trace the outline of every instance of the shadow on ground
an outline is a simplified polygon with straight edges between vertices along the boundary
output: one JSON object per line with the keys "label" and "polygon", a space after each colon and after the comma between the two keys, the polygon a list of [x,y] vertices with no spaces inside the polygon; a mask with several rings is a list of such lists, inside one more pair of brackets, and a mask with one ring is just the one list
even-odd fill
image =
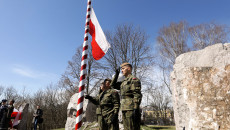
{"label": "shadow on ground", "polygon": [[151,126],[153,127],[149,126],[147,127],[152,128],[158,130],[167,129],[171,129],[171,127],[155,127]]}

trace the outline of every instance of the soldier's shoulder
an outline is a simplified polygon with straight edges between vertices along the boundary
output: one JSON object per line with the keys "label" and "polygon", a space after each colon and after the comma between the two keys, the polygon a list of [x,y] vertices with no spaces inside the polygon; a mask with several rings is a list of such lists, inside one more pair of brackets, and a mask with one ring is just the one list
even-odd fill
{"label": "soldier's shoulder", "polygon": [[136,81],[140,81],[137,77],[132,75],[130,78],[132,79],[130,80]]}
{"label": "soldier's shoulder", "polygon": [[115,89],[111,88],[109,92],[112,93],[117,93],[119,92]]}

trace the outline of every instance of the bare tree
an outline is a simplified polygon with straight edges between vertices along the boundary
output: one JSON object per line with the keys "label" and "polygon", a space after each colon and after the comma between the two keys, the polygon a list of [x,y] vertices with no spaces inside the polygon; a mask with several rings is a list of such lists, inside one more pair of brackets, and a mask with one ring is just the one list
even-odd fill
{"label": "bare tree", "polygon": [[170,95],[168,95],[168,93],[163,89],[165,88],[158,86],[160,87],[155,87],[155,89],[149,89],[150,103],[150,108],[152,108],[152,110],[156,112],[158,122],[161,122],[163,124],[169,124],[170,122],[170,117],[168,117],[168,115],[171,111],[171,104]]}
{"label": "bare tree", "polygon": [[111,66],[111,68],[110,73],[114,73],[115,70],[124,62],[128,62],[132,64],[133,66],[133,74],[136,75],[142,80],[144,76],[147,76],[146,73],[150,69],[153,64],[154,57],[153,56],[151,52],[151,49],[147,42],[148,37],[146,33],[138,27],[134,27],[133,25],[123,24],[125,25],[119,25],[114,33],[111,32],[107,34],[107,38],[111,45],[111,47],[105,56],[107,62],[107,66]]}
{"label": "bare tree", "polygon": [[41,90],[39,90],[35,93],[34,94],[31,98],[30,103],[33,110],[36,109],[37,104],[38,105],[43,106],[45,104],[44,97],[44,92]]}
{"label": "bare tree", "polygon": [[4,88],[3,86],[0,86],[0,97],[2,97],[3,96]]}
{"label": "bare tree", "polygon": [[17,100],[16,100],[14,105],[17,106],[19,106],[23,104],[24,103],[29,103],[31,98],[30,94],[26,92],[26,87],[23,87],[23,89],[19,91]]}
{"label": "bare tree", "polygon": [[162,75],[159,79],[163,83],[162,86],[167,88],[169,93],[172,94],[169,81],[170,73],[175,62],[175,60],[179,55],[184,53],[190,50],[188,47],[187,43],[188,39],[188,23],[185,21],[181,21],[178,23],[173,23],[173,22],[168,26],[164,26],[159,30],[157,38],[157,44],[156,48],[157,50],[158,60],[157,64]]}
{"label": "bare tree", "polygon": [[17,90],[12,86],[8,87],[7,87],[4,92],[4,98],[8,100],[8,99],[12,99],[17,100],[19,96],[18,95]]}
{"label": "bare tree", "polygon": [[157,40],[157,44],[158,54],[162,55],[160,56],[162,57],[173,65],[175,62],[176,57],[185,52],[189,51],[189,49],[187,45],[188,33],[188,23],[184,21],[182,21],[178,23],[173,23],[173,22],[167,27],[165,26],[161,28],[158,34]]}
{"label": "bare tree", "polygon": [[161,75],[162,76],[158,77],[158,81],[160,81],[162,87],[167,88],[168,91],[171,95],[172,93],[170,86],[170,73],[172,70],[172,64],[168,63],[170,62],[165,62],[164,58],[160,57],[157,64],[159,68],[158,68],[161,74]]}
{"label": "bare tree", "polygon": [[229,29],[226,25],[217,24],[213,22],[209,23],[206,23],[194,26],[189,28],[189,32],[191,36],[193,47],[195,50],[199,50],[204,48],[210,45],[212,45],[218,43],[225,43],[227,40],[227,36],[230,30]]}

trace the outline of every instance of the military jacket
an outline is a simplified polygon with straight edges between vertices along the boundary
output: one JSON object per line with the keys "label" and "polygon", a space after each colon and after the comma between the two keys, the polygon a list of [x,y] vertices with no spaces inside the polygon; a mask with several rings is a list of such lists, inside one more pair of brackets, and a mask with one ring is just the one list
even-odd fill
{"label": "military jacket", "polygon": [[[97,115],[101,115],[102,114],[101,107],[100,108],[99,103],[94,104],[97,105],[96,112]],[[99,96],[102,91],[100,88],[99,94]]]}
{"label": "military jacket", "polygon": [[121,84],[120,86],[121,96],[121,110],[123,111],[127,110],[131,110],[138,109],[141,102],[142,97],[141,90],[141,83],[139,79],[130,74],[130,75],[127,76]]}
{"label": "military jacket", "polygon": [[8,107],[7,118],[11,119],[9,118],[11,118],[11,114],[13,113],[14,107],[13,105],[9,105]]}
{"label": "military jacket", "polygon": [[111,88],[112,89],[109,89],[100,93],[100,95],[92,99],[94,101],[92,102],[97,102],[97,105],[98,103],[101,110],[102,115],[104,116],[113,112],[118,112],[119,110],[120,99],[117,91],[116,90]]}

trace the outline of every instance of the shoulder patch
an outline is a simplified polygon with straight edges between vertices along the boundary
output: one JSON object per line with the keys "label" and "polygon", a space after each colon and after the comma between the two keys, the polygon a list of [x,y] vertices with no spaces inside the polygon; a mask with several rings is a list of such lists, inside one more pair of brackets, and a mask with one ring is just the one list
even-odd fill
{"label": "shoulder patch", "polygon": [[134,77],[133,80],[134,80],[138,79]]}

